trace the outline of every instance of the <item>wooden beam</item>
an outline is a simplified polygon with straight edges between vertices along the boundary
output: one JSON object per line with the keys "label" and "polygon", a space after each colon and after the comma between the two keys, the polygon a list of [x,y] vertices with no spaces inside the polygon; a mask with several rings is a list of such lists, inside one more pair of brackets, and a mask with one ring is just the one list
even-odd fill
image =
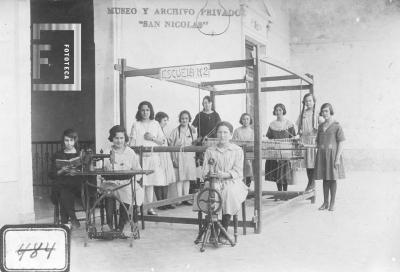
{"label": "wooden beam", "polygon": [[120,125],[126,128],[126,78],[124,74],[125,69],[126,65],[126,59],[118,59],[118,64],[120,65],[121,69],[119,75],[119,103],[120,109],[119,107],[120,117]]}
{"label": "wooden beam", "polygon": [[245,79],[233,79],[235,80],[230,80],[212,81],[203,82],[202,81],[201,86],[210,86],[221,85],[232,84],[236,84],[245,83]]}
{"label": "wooden beam", "polygon": [[292,85],[290,86],[280,86],[268,87],[264,87],[260,90],[263,92],[270,92],[283,91],[300,90],[308,90],[313,85]]}
{"label": "wooden beam", "polygon": [[[262,191],[262,195],[265,196],[269,195],[272,196],[288,196],[290,197],[302,195],[311,193],[312,195],[313,193],[314,192],[296,191]],[[247,197],[249,198],[254,197],[255,193],[255,191],[249,191],[248,195]]]}
{"label": "wooden beam", "polygon": [[256,58],[255,56],[254,62],[254,93],[255,97],[254,112],[254,151],[255,159],[254,164],[255,168],[254,175],[255,198],[254,203],[256,226],[255,233],[261,233],[262,229],[262,212],[261,197],[263,173],[262,172],[262,160],[261,158],[262,154],[261,150],[262,146],[261,111],[261,77],[260,73],[261,65],[259,54],[260,54],[259,46],[258,45],[254,47]]}
{"label": "wooden beam", "polygon": [[233,89],[229,90],[225,90],[219,91],[215,91],[215,95],[224,95],[237,94],[252,93],[252,90],[242,89]]}
{"label": "wooden beam", "polygon": [[289,74],[298,76],[299,78],[303,80],[309,84],[313,84],[313,80],[307,76],[306,77],[306,73],[301,73],[292,69],[290,69],[281,64],[278,65],[276,60],[272,60],[266,57],[264,57],[264,58],[260,60],[262,62],[272,66],[289,73]]}
{"label": "wooden beam", "polygon": [[[305,85],[295,85],[281,86],[267,87],[263,87],[261,88],[261,92],[270,92],[283,91],[302,90],[307,90],[312,88],[312,85],[307,84]],[[253,89],[248,89],[238,88],[240,89],[223,90],[219,91],[215,91],[216,96],[217,95],[225,95],[236,94],[253,93]]]}
{"label": "wooden beam", "polygon": [[[158,216],[151,216],[145,215],[144,218],[145,221],[152,222],[174,223],[187,224],[198,225],[199,223],[198,218],[192,218],[178,217]],[[244,222],[240,220],[238,220],[238,227],[243,227],[244,223],[247,227],[252,227],[252,229],[255,225],[255,222],[249,221]],[[229,226],[233,226],[233,221],[231,221]]]}
{"label": "wooden beam", "polygon": [[155,147],[147,146],[132,146],[131,148],[135,151],[139,153],[140,152],[205,152],[207,148],[207,146],[186,146],[182,147],[178,146],[153,146]]}
{"label": "wooden beam", "polygon": [[[253,60],[251,59],[246,59],[244,60],[228,61],[218,62],[214,62],[198,64],[191,64],[183,65],[181,66],[203,65],[209,64],[211,70],[218,69],[235,68],[248,66],[253,65]],[[159,74],[160,69],[166,68],[179,67],[181,67],[179,65],[177,66],[171,66],[154,68],[142,69],[126,71],[124,73],[126,77],[146,76]]]}
{"label": "wooden beam", "polygon": [[273,81],[290,80],[297,79],[301,79],[296,75],[287,75],[283,76],[277,76],[263,77],[261,78],[261,82]]}
{"label": "wooden beam", "polygon": [[289,200],[284,202],[284,203],[278,205],[278,206],[271,209],[265,210],[262,213],[263,216],[268,217],[273,217],[283,213],[286,210],[293,206],[294,206],[295,203],[311,198],[315,196],[315,193],[313,192],[309,192],[300,195]]}
{"label": "wooden beam", "polygon": [[143,209],[146,210],[153,208],[156,208],[162,206],[179,203],[183,201],[189,201],[193,200],[194,196],[194,194],[190,194],[184,196],[168,199],[157,201],[150,203],[148,203],[143,205]]}

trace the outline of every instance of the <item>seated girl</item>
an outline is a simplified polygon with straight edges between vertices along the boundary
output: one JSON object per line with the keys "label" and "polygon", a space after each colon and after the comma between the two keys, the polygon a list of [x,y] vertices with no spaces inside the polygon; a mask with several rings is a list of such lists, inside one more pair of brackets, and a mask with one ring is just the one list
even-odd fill
{"label": "seated girl", "polygon": [[[241,205],[245,200],[248,193],[248,188],[243,182],[243,163],[244,159],[243,150],[238,146],[229,142],[232,137],[233,127],[229,122],[223,121],[218,123],[216,127],[218,142],[216,146],[208,147],[205,153],[203,167],[202,169],[203,177],[206,177],[210,171],[210,167],[215,167],[216,174],[218,179],[217,183],[215,187],[220,191],[222,199],[222,226],[227,230],[232,216],[237,214],[241,207]],[[223,243],[226,238],[220,231],[219,237],[219,241]],[[209,162],[211,158],[215,162],[214,166],[210,166]],[[195,208],[197,205],[196,200],[195,202]]]}
{"label": "seated girl", "polygon": [[58,160],[69,160],[80,156],[78,149],[78,133],[72,129],[68,129],[63,132],[63,149],[55,153],[52,160],[52,169],[49,176],[54,180],[54,190],[57,194],[57,199],[60,203],[60,208],[61,224],[67,224],[69,219],[73,229],[80,227],[80,224],[76,216],[74,206],[75,206],[74,201],[75,195],[80,194],[81,186],[81,178],[77,176],[71,176],[70,172],[71,168],[66,166],[57,169],[56,162]]}
{"label": "seated girl", "polygon": [[[129,138],[124,127],[117,125],[109,129],[109,141],[112,142],[111,151],[111,156],[110,160],[105,160],[105,169],[110,170],[140,170],[141,168],[138,157],[133,150],[129,147],[127,145]],[[132,202],[132,195],[131,186],[128,185],[117,190],[115,193],[124,204],[128,210]],[[122,232],[125,225],[128,221],[128,216],[121,202],[119,207],[120,217],[118,228]],[[112,216],[114,209],[114,201],[107,201],[106,207],[107,213],[107,223],[109,228],[112,229]],[[136,202],[137,206],[143,205],[144,193],[140,185],[136,182],[135,186],[136,190]],[[123,179],[121,180],[107,180],[106,183],[111,183],[116,186],[130,183],[130,179]]]}

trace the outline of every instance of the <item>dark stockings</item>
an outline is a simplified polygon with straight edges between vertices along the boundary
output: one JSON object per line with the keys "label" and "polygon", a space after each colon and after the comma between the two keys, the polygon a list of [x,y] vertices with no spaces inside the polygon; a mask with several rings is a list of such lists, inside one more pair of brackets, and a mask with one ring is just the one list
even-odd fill
{"label": "dark stockings", "polygon": [[[121,202],[119,209],[120,216],[118,229],[122,231],[124,227],[124,226],[129,220],[129,219],[128,215],[123,206]],[[127,210],[129,211],[130,204],[124,203]]]}
{"label": "dark stockings", "polygon": [[[329,204],[329,209],[333,209],[335,204],[336,192],[337,188],[337,184],[336,180],[323,180],[323,185],[324,201],[323,206],[327,209]],[[329,191],[331,198],[329,203]]]}
{"label": "dark stockings", "polygon": [[[116,207],[116,201],[113,199],[106,199],[105,203],[106,213],[106,221],[109,227],[112,228],[113,224],[113,218]],[[128,215],[122,205],[123,204],[120,204],[119,209],[119,214],[120,216],[118,225],[118,229],[122,230],[124,226],[129,220]],[[130,204],[124,203],[127,210],[129,211]]]}
{"label": "dark stockings", "polygon": [[168,186],[154,186],[154,190],[157,200],[162,200],[167,199],[168,195]]}
{"label": "dark stockings", "polygon": [[312,168],[307,168],[306,170],[308,179],[308,183],[306,189],[306,191],[311,190],[315,188],[314,169]]}
{"label": "dark stockings", "polygon": [[247,187],[250,187],[251,181],[251,177],[246,177],[245,179],[245,183]]}
{"label": "dark stockings", "polygon": [[335,203],[336,194],[337,184],[336,180],[332,180],[331,182],[330,180],[330,195],[331,193],[330,209],[332,209],[334,207]]}
{"label": "dark stockings", "polygon": [[74,200],[76,191],[80,188],[79,187],[75,188],[71,186],[65,186],[61,188],[60,193],[60,209],[61,223],[65,224],[68,223],[68,219],[72,219],[70,221],[77,220],[75,212],[75,202]]}
{"label": "dark stockings", "polygon": [[[221,223],[223,227],[226,231],[228,231],[229,223],[230,225],[231,215],[227,214],[223,214],[225,215],[222,215],[222,221]],[[219,235],[219,237],[223,237],[223,234],[220,230]],[[225,238],[227,238],[226,236]]]}
{"label": "dark stockings", "polygon": [[277,187],[278,191],[287,191],[288,185],[289,184],[285,184],[277,183]]}
{"label": "dark stockings", "polygon": [[324,205],[327,206],[329,205],[329,189],[330,187],[329,180],[323,180],[323,189],[324,201]]}

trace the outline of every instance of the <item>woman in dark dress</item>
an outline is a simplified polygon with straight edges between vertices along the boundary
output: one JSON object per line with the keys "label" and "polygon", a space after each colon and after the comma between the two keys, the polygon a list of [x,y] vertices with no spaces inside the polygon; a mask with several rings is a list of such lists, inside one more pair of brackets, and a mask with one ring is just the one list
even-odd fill
{"label": "woman in dark dress", "polygon": [[193,126],[197,128],[198,136],[199,139],[202,140],[206,137],[211,138],[215,138],[216,136],[216,126],[221,120],[221,119],[218,113],[213,110],[213,103],[210,96],[205,96],[202,103],[203,107],[203,111],[199,112],[195,117],[194,121],[192,123]]}
{"label": "woman in dark dress", "polygon": [[[203,107],[203,111],[199,112],[195,117],[191,125],[197,128],[197,133],[198,137],[196,141],[196,145],[202,145],[203,141],[207,138],[216,138],[216,126],[221,120],[219,115],[215,110],[214,112],[213,104],[212,100],[210,96],[204,96],[202,103]],[[203,165],[204,153],[196,153],[196,166],[199,167]],[[191,187],[190,192],[192,193],[198,186],[191,183]]]}
{"label": "woman in dark dress", "polygon": [[[266,160],[265,165],[265,179],[271,181],[276,182],[278,191],[287,191],[287,186],[292,184],[293,178],[293,170],[288,160]],[[267,139],[280,139],[291,138],[295,136],[296,134],[294,126],[290,121],[284,118],[285,113],[286,115],[286,110],[284,105],[279,103],[275,105],[273,113],[277,118],[276,120],[270,123],[267,134]]]}

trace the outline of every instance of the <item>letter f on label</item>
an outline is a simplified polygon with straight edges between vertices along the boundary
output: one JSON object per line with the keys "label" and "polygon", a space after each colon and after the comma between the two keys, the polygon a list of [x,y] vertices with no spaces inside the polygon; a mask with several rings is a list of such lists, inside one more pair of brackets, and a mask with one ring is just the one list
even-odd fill
{"label": "letter f on label", "polygon": [[[33,44],[32,50],[33,74],[33,79],[40,79],[40,65],[43,64],[49,65],[48,60],[48,58],[41,58],[40,55],[40,51],[51,51],[51,45],[47,44]],[[40,30],[38,24],[33,24],[33,41],[38,40],[40,41]]]}

